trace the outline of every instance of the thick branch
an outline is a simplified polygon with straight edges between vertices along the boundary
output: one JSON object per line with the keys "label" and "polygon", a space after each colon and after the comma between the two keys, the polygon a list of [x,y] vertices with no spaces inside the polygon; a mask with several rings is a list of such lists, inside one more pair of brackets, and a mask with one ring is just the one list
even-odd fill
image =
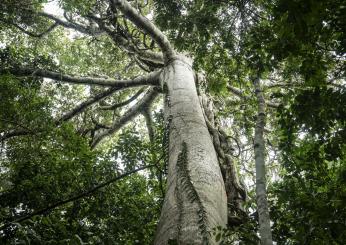
{"label": "thick branch", "polygon": [[[92,97],[81,103],[74,108],[57,119],[55,121],[56,126],[60,125],[62,122],[67,121],[82,112],[90,106],[119,90],[126,88],[126,86],[116,86],[108,89]],[[0,141],[3,141],[13,137],[18,136],[30,135],[36,132],[28,130],[22,129],[24,130],[14,130],[7,133],[5,133],[1,136],[0,137]],[[155,75],[159,73],[154,72],[144,76],[133,79],[137,81],[138,82],[141,80],[145,81],[145,78],[149,78],[147,79],[153,81],[157,79],[158,75]],[[155,81],[151,83],[155,84],[157,82]]]}
{"label": "thick branch", "polygon": [[[159,75],[160,71],[155,71],[146,75],[137,77],[131,80],[117,80],[97,78],[85,77],[74,77],[67,75],[63,75],[56,72],[47,71],[39,69],[19,68],[17,69],[12,69],[0,70],[0,74],[7,73],[9,72],[15,75],[27,75],[34,75],[54,79],[60,78],[60,82],[61,81],[78,84],[89,84],[104,86],[112,86],[112,87],[92,97],[81,103],[71,110],[59,118],[55,120],[57,126],[63,122],[68,120],[84,111],[85,109],[113,93],[122,89],[142,85],[159,85]],[[13,130],[0,136],[0,141],[1,141],[17,136],[29,135],[35,133],[28,130]],[[93,81],[97,81],[94,84]]]}
{"label": "thick branch", "polygon": [[95,137],[91,143],[91,147],[93,148],[104,138],[118,131],[119,130],[131,120],[135,117],[141,113],[142,109],[146,107],[152,103],[156,97],[157,97],[158,93],[155,88],[151,88],[141,100],[139,101],[132,107],[122,116],[114,122],[110,129],[107,129],[103,130],[98,134]]}
{"label": "thick branch", "polygon": [[141,57],[142,59],[150,61],[159,64],[163,63],[163,58],[162,54],[158,53],[148,50],[138,50],[130,44],[127,40],[108,28],[103,21],[93,16],[89,16],[92,21],[96,22],[100,26],[97,29],[93,24],[92,28],[90,27],[83,26],[79,24],[68,21],[63,20],[53,15],[44,12],[40,12],[39,15],[48,18],[52,20],[57,24],[69,29],[73,29],[81,33],[93,36],[99,35],[103,33],[107,33],[117,44],[125,49],[130,53],[135,53]]}
{"label": "thick branch", "polygon": [[113,183],[130,175],[145,169],[153,167],[157,167],[154,163],[153,165],[149,165],[141,167],[138,168],[120,175],[116,177],[102,183],[87,191],[83,192],[82,193],[72,197],[55,203],[45,208],[36,211],[26,216],[17,219],[9,223],[7,223],[0,227],[0,230],[3,230],[8,227],[16,223],[19,223],[29,219],[33,217],[33,216],[45,214],[49,212],[58,207],[62,206],[66,204],[88,196],[93,194],[100,189]]}
{"label": "thick branch", "polygon": [[173,58],[174,54],[174,51],[170,43],[167,38],[155,25],[142,15],[125,0],[111,0],[112,4],[113,4],[119,8],[127,18],[135,24],[138,28],[142,29],[145,33],[149,34],[152,38],[159,46],[161,48],[164,55],[165,61],[166,63]]}
{"label": "thick branch", "polygon": [[159,86],[159,75],[160,71],[155,71],[143,76],[139,76],[133,79],[127,80],[118,80],[109,78],[89,77],[82,77],[72,76],[64,74],[57,72],[47,70],[30,68],[19,68],[15,68],[7,69],[0,69],[0,74],[4,74],[9,73],[18,76],[35,76],[53,79],[53,80],[75,84],[82,84],[93,85],[114,87],[115,86],[120,89],[120,88],[124,88],[137,86],[144,85],[150,85]]}

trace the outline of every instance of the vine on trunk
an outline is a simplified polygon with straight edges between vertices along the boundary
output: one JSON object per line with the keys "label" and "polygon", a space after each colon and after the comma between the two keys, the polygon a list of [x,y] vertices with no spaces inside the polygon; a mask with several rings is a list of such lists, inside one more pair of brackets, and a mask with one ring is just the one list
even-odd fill
{"label": "vine on trunk", "polygon": [[190,171],[188,167],[188,151],[186,142],[182,142],[182,150],[178,156],[177,163],[177,186],[176,190],[177,204],[179,209],[178,228],[178,235],[180,235],[180,228],[182,220],[183,208],[182,202],[181,197],[182,199],[181,193],[186,193],[187,199],[192,203],[196,202],[198,207],[197,216],[198,214],[198,225],[199,231],[203,239],[203,244],[209,244],[209,234],[207,228],[207,218],[206,211],[204,207],[201,199],[196,189],[195,188],[191,179]]}
{"label": "vine on trunk", "polygon": [[169,142],[170,130],[172,118],[172,115],[169,115],[166,121],[164,131],[163,138],[163,142],[162,147],[163,145],[164,163],[165,173],[166,175],[168,171],[169,157]]}
{"label": "vine on trunk", "polygon": [[[170,131],[172,119],[172,115],[170,113],[166,120],[164,128],[163,141],[162,147],[163,146],[164,159],[165,169],[165,173],[166,175],[168,171],[169,157],[169,141]],[[170,98],[167,84],[166,81],[163,85],[163,92],[165,95],[165,104],[168,109],[169,111],[171,106],[170,102]]]}
{"label": "vine on trunk", "polygon": [[204,115],[207,126],[212,138],[214,147],[216,151],[222,175],[225,185],[226,193],[227,197],[228,215],[228,226],[236,226],[242,224],[247,215],[242,206],[245,201],[247,196],[245,186],[241,182],[238,176],[236,169],[235,164],[232,160],[232,154],[233,150],[229,141],[229,138],[225,132],[219,127],[215,126],[215,122],[212,101],[204,94],[200,95],[200,100]]}

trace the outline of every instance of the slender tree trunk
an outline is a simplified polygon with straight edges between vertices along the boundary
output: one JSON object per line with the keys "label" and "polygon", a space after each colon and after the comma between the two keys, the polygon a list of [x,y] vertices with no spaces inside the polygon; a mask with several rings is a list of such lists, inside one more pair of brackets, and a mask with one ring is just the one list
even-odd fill
{"label": "slender tree trunk", "polygon": [[270,223],[269,211],[268,206],[266,190],[266,176],[264,154],[265,156],[265,143],[263,135],[265,124],[265,102],[261,88],[260,84],[260,80],[258,77],[254,82],[256,97],[257,95],[258,108],[258,112],[256,126],[255,130],[254,145],[255,160],[256,170],[256,194],[257,208],[259,216],[259,227],[262,245],[273,245]]}
{"label": "slender tree trunk", "polygon": [[168,140],[167,144],[168,156],[168,169],[167,190],[155,240],[155,245],[176,244],[215,244],[209,233],[215,226],[225,226],[227,222],[227,200],[223,181],[215,150],[207,128],[197,94],[191,62],[184,57],[179,57],[166,66],[162,74],[163,89],[166,94],[165,103],[165,116]]}

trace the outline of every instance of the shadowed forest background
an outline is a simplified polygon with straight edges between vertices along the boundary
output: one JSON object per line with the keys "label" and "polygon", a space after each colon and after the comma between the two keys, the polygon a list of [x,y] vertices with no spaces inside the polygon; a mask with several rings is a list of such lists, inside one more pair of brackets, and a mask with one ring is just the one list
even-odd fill
{"label": "shadowed forest background", "polygon": [[346,57],[346,3],[341,0],[131,0],[1,0],[0,5],[0,244],[187,244],[189,229],[196,231],[193,244],[261,244],[316,244],[346,244],[346,83],[345,79]]}

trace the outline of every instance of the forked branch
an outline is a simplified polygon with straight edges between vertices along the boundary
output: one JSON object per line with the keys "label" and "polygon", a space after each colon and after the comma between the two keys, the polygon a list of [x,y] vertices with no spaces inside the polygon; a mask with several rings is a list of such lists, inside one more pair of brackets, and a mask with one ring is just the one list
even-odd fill
{"label": "forked branch", "polygon": [[100,107],[100,109],[105,110],[114,110],[116,109],[124,106],[127,105],[132,102],[136,99],[145,91],[145,87],[143,87],[137,91],[132,97],[122,102],[111,105],[103,106]]}
{"label": "forked branch", "polygon": [[115,121],[112,125],[110,129],[104,129],[97,134],[94,138],[91,143],[92,148],[96,147],[99,142],[106,137],[113,134],[119,130],[130,121],[141,113],[142,109],[146,107],[152,103],[158,95],[158,93],[155,88],[151,88],[144,96],[141,100],[140,100],[123,115]]}

